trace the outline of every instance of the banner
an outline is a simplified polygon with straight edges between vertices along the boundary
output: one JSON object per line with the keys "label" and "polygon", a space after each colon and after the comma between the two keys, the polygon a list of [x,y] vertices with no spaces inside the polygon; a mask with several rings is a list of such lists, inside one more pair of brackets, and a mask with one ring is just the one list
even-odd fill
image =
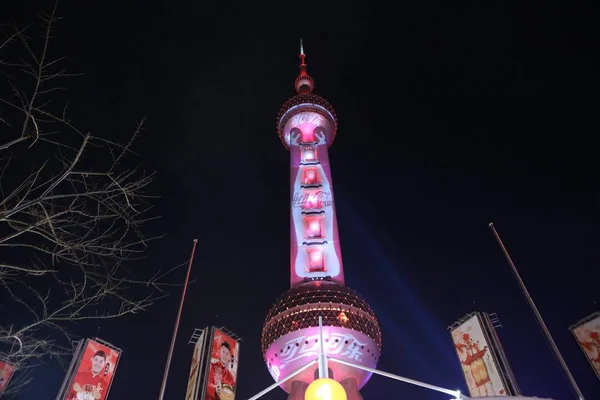
{"label": "banner", "polygon": [[597,376],[600,380],[600,312],[591,315],[571,327],[573,334]]}
{"label": "banner", "polygon": [[3,394],[15,370],[15,365],[6,361],[0,361],[0,396]]}
{"label": "banner", "polygon": [[109,391],[114,376],[121,352],[105,344],[95,340],[88,339],[85,344],[77,367],[75,370],[68,386],[64,400],[107,400]]}
{"label": "banner", "polygon": [[187,390],[186,395],[186,400],[196,400],[197,386],[200,371],[199,371],[202,358],[202,352],[205,342],[204,338],[205,332],[203,331],[195,344],[194,349],[190,371]]}
{"label": "banner", "polygon": [[476,397],[505,396],[511,393],[505,388],[504,380],[501,375],[501,369],[493,353],[487,338],[490,335],[485,335],[483,326],[478,314],[474,313],[452,330],[451,333],[454,344],[471,397]]}
{"label": "banner", "polygon": [[206,400],[234,400],[235,398],[237,373],[239,356],[239,341],[233,337],[221,330],[213,327],[211,341],[209,344],[209,351],[207,356],[211,358],[207,366],[207,372],[205,376],[206,381],[204,395],[201,399]]}

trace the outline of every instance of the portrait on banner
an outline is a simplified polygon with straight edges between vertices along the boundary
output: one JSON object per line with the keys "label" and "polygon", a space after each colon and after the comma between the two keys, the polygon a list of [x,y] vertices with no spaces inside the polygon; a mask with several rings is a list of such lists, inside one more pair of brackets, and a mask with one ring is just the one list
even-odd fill
{"label": "portrait on banner", "polygon": [[219,329],[214,328],[211,346],[210,361],[208,368],[207,382],[205,396],[205,400],[234,400],[235,396],[239,348],[239,342]]}
{"label": "portrait on banner", "polygon": [[85,348],[82,353],[78,367],[73,376],[68,388],[65,400],[106,400],[115,372],[117,362],[120,356],[118,351],[93,340],[88,340]]}

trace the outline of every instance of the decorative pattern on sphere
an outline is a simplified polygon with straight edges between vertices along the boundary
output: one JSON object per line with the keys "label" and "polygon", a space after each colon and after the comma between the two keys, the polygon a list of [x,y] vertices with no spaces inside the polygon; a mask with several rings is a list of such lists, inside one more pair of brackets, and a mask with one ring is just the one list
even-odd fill
{"label": "decorative pattern on sphere", "polygon": [[[290,148],[283,138],[283,128],[288,120],[293,116],[301,112],[314,111],[328,118],[332,124],[332,138],[328,144],[330,146],[333,142],[337,129],[337,117],[333,108],[330,103],[320,96],[310,93],[306,94],[299,94],[294,96],[284,103],[279,112],[277,118],[277,129],[279,137],[286,148]],[[296,110],[289,111],[295,107],[296,107]],[[301,105],[304,107],[297,107]]]}
{"label": "decorative pattern on sphere", "polygon": [[309,327],[318,327],[318,317],[323,316],[323,326],[341,327],[363,333],[375,342],[380,352],[382,340],[378,321],[373,311],[366,301],[356,292],[348,287],[324,281],[316,281],[318,282],[301,285],[286,292],[276,302],[267,315],[262,334],[262,348],[263,354],[274,341],[290,332]]}

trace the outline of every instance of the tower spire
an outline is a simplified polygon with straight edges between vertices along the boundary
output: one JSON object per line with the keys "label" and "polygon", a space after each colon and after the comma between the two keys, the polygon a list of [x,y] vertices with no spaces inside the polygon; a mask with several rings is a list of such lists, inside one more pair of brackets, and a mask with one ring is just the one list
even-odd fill
{"label": "tower spire", "polygon": [[304,55],[303,45],[303,41],[301,37],[300,39],[300,57],[303,58],[305,54]]}
{"label": "tower spire", "polygon": [[304,52],[303,41],[304,40],[300,39],[300,52],[299,57],[300,59],[299,74],[295,81],[294,85],[297,92],[301,94],[307,94],[312,92],[314,88],[314,82],[312,78],[308,75],[307,70],[307,66],[305,60],[306,56]]}

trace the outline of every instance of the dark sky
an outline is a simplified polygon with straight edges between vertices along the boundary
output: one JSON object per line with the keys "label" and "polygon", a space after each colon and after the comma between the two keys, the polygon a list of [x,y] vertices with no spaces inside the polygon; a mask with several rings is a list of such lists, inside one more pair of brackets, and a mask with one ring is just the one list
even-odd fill
{"label": "dark sky", "polygon": [[[65,66],[84,75],[69,82],[71,117],[82,129],[126,140],[136,118],[148,116],[146,131],[137,144],[144,168],[158,171],[153,191],[162,196],[157,205],[162,221],[152,229],[168,234],[153,245],[139,268],[168,268],[188,259],[194,237],[200,240],[167,387],[166,399],[183,399],[193,349],[186,344],[194,328],[222,324],[242,337],[238,397],[245,400],[273,382],[262,360],[259,341],[264,317],[275,299],[289,287],[289,189],[288,154],[276,135],[275,118],[280,107],[294,92],[299,37],[304,37],[309,72],[317,82],[315,92],[333,104],[340,120],[338,134],[330,152],[347,285],[364,295],[380,318],[384,343],[379,369],[467,392],[446,326],[473,310],[498,313],[503,327],[498,332],[524,395],[574,399],[487,224],[493,220],[587,400],[600,398],[600,385],[567,327],[599,308],[598,274],[599,172],[596,117],[598,102],[592,84],[598,72],[592,62],[596,47],[592,8],[577,3],[480,1],[476,2],[419,1],[395,2],[395,9],[369,2],[215,2],[168,0],[91,2],[63,1],[58,12],[64,19],[59,26],[53,51],[66,55]],[[154,398],[158,395],[180,294],[176,289],[146,314],[74,327],[79,336],[98,336],[124,350],[110,399]],[[365,399],[390,398],[448,399],[443,395],[375,376],[362,392]],[[54,398],[63,374],[51,363],[42,369],[24,399]],[[28,0],[4,10],[23,21],[52,6],[52,1]],[[279,389],[263,399],[286,399]]]}

